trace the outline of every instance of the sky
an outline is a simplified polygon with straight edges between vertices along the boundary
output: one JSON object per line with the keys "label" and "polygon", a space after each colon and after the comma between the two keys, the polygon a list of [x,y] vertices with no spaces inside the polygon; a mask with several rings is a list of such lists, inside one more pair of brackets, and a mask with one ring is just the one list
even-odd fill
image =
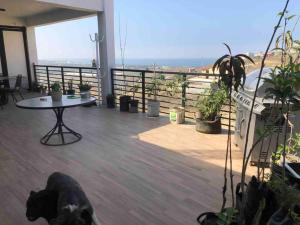
{"label": "sky", "polygon": [[[121,36],[125,37],[125,31],[127,26],[127,42],[125,54],[126,59],[170,59],[213,58],[223,55],[226,51],[222,43],[228,43],[235,53],[263,51],[266,47],[278,18],[277,13],[281,11],[285,3],[283,0],[168,0],[115,0],[115,44],[116,58],[120,58],[119,35],[119,27],[121,27]],[[83,19],[40,27],[36,28],[38,55],[39,59],[86,59],[95,58],[94,44],[90,42],[89,35],[97,32],[97,17]],[[291,0],[289,10],[291,14],[300,14],[300,0]],[[300,24],[294,34],[300,34]]]}

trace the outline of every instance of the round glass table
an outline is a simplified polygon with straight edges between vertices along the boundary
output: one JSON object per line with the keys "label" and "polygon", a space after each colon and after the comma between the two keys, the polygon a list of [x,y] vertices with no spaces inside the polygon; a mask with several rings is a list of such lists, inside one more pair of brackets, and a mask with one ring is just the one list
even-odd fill
{"label": "round glass table", "polygon": [[78,133],[66,126],[63,120],[63,114],[65,109],[68,108],[92,104],[96,102],[96,99],[92,97],[87,99],[77,98],[72,98],[71,96],[63,95],[62,100],[57,102],[53,101],[50,96],[43,97],[39,97],[23,100],[16,103],[17,107],[25,109],[44,110],[53,110],[56,116],[57,121],[54,127],[46,134],[41,138],[40,142],[45,145],[54,146],[58,146],[70,144],[77,142],[83,137]]}

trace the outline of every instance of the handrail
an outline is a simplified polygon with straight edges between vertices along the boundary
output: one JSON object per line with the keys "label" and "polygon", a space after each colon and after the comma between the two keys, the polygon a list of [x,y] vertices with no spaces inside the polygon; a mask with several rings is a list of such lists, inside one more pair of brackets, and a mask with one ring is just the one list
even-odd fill
{"label": "handrail", "polygon": [[[49,93],[50,91],[50,87],[52,82],[59,81],[62,85],[63,94],[67,92],[67,87],[68,81],[73,80],[74,90],[79,91],[78,85],[83,83],[85,81],[89,82],[92,86],[91,93],[93,96],[98,97],[98,83],[97,76],[96,67],[72,66],[47,65],[39,65],[34,64],[33,67],[35,81],[36,81],[38,85],[42,85],[47,87]],[[100,95],[101,99],[103,97]]]}
{"label": "handrail", "polygon": [[67,66],[51,65],[44,65],[34,64],[34,67],[46,67],[59,68],[63,67],[63,68],[78,69],[78,68],[85,69],[96,69],[96,67],[92,67],[76,66]]}
{"label": "handrail", "polygon": [[[140,100],[141,104],[140,109],[144,114],[147,109],[146,103],[148,98],[147,97],[146,89],[146,85],[151,83],[151,78],[154,73],[168,75],[168,80],[177,75],[183,76],[183,79],[189,80],[190,84],[188,88],[183,87],[177,97],[169,97],[165,91],[160,91],[157,96],[161,103],[161,107],[160,109],[161,113],[168,113],[168,108],[172,105],[186,107],[186,118],[194,119],[194,112],[196,112],[194,105],[199,95],[206,95],[202,92],[209,88],[209,84],[211,83],[219,77],[219,74],[191,72],[165,71],[156,71],[149,69],[133,69],[111,68],[111,80],[112,92],[116,99],[116,104],[119,104],[118,100],[119,96],[124,95],[124,89],[127,88],[127,95],[132,95],[129,90],[133,87],[133,83],[140,83],[140,89],[137,93],[136,99]],[[222,117],[226,123],[222,125],[228,126],[228,111],[229,105],[225,103],[222,113]],[[236,119],[232,118],[231,120],[233,121]],[[138,80],[139,76],[141,79]]]}

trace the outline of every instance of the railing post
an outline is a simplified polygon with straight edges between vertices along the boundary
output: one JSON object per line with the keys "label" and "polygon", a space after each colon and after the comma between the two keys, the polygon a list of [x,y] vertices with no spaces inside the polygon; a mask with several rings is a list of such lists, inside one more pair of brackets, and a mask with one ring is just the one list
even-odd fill
{"label": "railing post", "polygon": [[65,68],[61,67],[61,71],[62,83],[63,90],[63,94],[66,94],[65,87],[64,73],[64,69]]}
{"label": "railing post", "polygon": [[82,79],[82,68],[79,68],[79,74],[80,84],[81,86],[83,82]]}
{"label": "railing post", "polygon": [[36,83],[36,85],[38,85],[37,82],[38,80],[37,79],[36,66],[33,62],[33,64],[34,78],[34,79]]}
{"label": "railing post", "polygon": [[114,96],[115,96],[114,81],[114,70],[112,67],[111,72],[111,89],[112,93],[110,93]]}
{"label": "railing post", "polygon": [[183,76],[183,83],[184,81],[182,88],[182,101],[181,106],[184,107],[185,107],[186,103],[185,105],[186,101],[186,84],[185,86],[186,78],[186,74],[181,75]]}
{"label": "railing post", "polygon": [[142,73],[141,71],[142,79],[142,111],[144,114],[146,110],[145,107],[145,103],[146,105],[145,100],[145,71],[143,71]]}
{"label": "railing post", "polygon": [[49,72],[49,68],[47,65],[46,68],[47,79],[48,87],[48,91],[50,92],[51,91],[50,88],[50,81]]}

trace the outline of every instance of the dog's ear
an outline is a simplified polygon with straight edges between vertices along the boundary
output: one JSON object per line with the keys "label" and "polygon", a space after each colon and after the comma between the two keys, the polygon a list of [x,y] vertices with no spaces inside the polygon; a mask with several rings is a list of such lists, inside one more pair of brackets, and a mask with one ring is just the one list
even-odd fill
{"label": "dog's ear", "polygon": [[92,225],[93,221],[92,216],[89,212],[88,210],[84,209],[81,213],[81,217],[85,222],[86,225]]}

